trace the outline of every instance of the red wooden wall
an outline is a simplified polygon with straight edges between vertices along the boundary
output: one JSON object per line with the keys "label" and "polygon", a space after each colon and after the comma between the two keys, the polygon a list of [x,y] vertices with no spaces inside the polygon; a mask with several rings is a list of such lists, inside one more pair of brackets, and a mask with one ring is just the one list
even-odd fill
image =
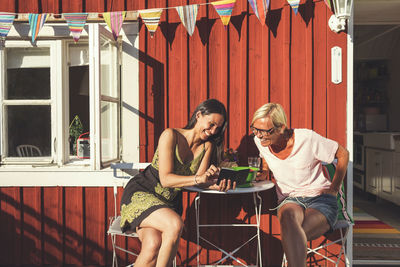
{"label": "red wooden wall", "polygon": [[[255,16],[246,0],[237,0],[229,26],[225,30],[212,5],[200,6],[196,29],[192,37],[188,36],[175,10],[165,10],[154,38],[150,37],[144,25],[140,26],[140,142],[141,161],[150,161],[156,147],[158,138],[164,127],[183,127],[197,104],[208,98],[216,98],[225,103],[229,113],[229,126],[227,131],[226,146],[239,150],[242,163],[246,164],[247,155],[256,154],[256,149],[249,135],[249,122],[254,111],[268,101],[281,103],[287,111],[290,126],[311,128],[323,135],[336,140],[346,147],[346,33],[337,34],[330,31],[327,22],[332,13],[322,0],[302,0],[297,16],[285,0],[272,0],[266,25],[262,26]],[[112,188],[10,187],[0,189],[0,265],[46,264],[111,265],[110,239],[105,235],[108,218],[112,213]],[[116,0],[112,1],[98,0],[4,0],[0,11],[22,12],[100,12],[114,10],[135,10],[147,8],[164,7],[207,2],[203,0],[190,1],[172,0]],[[275,196],[273,190],[263,193],[262,239],[264,266],[279,266],[282,254],[278,224],[275,213],[267,210],[275,205]],[[237,220],[255,221],[249,196],[225,199],[212,197],[202,200],[203,207],[211,207],[201,215],[208,221]],[[194,194],[184,193],[184,199],[186,228],[179,248],[178,264],[183,266],[194,265],[196,261],[196,238],[194,228],[195,220],[193,204]],[[330,82],[330,49],[337,45],[343,49],[343,82],[337,86]],[[237,241],[250,235],[250,230],[235,231],[235,235],[225,231],[210,230],[208,234],[228,248],[234,248]],[[206,244],[201,251],[201,263],[218,258],[219,254]],[[246,260],[255,258],[255,247],[252,243],[239,253],[239,258]],[[138,242],[121,240],[128,247],[139,247]]]}

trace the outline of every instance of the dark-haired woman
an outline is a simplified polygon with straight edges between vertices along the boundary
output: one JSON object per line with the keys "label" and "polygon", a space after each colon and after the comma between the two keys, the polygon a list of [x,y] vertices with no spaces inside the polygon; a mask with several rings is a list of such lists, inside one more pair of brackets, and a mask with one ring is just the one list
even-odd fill
{"label": "dark-haired woman", "polygon": [[158,146],[151,164],[143,171],[130,180],[124,190],[121,202],[121,227],[123,231],[136,231],[142,244],[140,253],[135,263],[135,267],[146,266],[170,266],[176,254],[183,226],[183,222],[180,216],[182,212],[181,188],[185,186],[197,186],[224,191],[234,188],[235,184],[231,185],[229,180],[221,182],[219,186],[215,184],[219,169],[210,163],[214,152],[220,150],[216,148],[223,146],[223,139],[226,126],[226,109],[222,103],[214,99],[210,99],[201,103],[195,110],[188,124],[183,128],[171,128],[164,130],[159,139]]}

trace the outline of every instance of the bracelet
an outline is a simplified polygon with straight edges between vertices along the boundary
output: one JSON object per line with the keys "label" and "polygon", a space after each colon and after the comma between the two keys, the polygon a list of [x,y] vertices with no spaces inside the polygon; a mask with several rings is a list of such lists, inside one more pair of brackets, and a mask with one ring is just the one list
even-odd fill
{"label": "bracelet", "polygon": [[194,176],[195,184],[198,185],[199,185],[196,178],[197,178],[198,175],[197,174]]}

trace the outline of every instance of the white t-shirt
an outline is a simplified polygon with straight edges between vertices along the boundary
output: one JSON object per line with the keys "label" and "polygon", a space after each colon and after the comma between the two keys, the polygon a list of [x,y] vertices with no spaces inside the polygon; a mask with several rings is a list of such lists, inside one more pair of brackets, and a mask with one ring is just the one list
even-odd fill
{"label": "white t-shirt", "polygon": [[294,129],[294,142],[293,149],[290,154],[286,159],[282,160],[272,154],[269,147],[263,147],[258,137],[253,138],[260,152],[260,156],[265,159],[270,169],[273,173],[277,183],[277,187],[278,203],[288,196],[295,197],[311,197],[319,195],[321,190],[330,188],[331,183],[328,177],[325,177],[322,168],[322,162],[329,163],[333,162],[338,148],[338,143],[332,140],[325,138],[311,130],[307,129]]}

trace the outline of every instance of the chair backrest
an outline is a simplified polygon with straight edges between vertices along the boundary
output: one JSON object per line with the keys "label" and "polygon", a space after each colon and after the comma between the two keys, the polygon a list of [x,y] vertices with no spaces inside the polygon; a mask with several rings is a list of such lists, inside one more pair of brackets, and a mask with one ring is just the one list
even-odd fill
{"label": "chair backrest", "polygon": [[33,145],[18,145],[16,148],[18,156],[21,157],[35,157],[42,156],[42,154],[40,150],[37,146]]}
{"label": "chair backrest", "polygon": [[[353,219],[350,215],[347,210],[347,206],[345,190],[344,184],[342,183],[339,191],[337,196],[338,212],[338,221],[339,223],[345,221],[349,224],[353,225],[354,224],[354,220]],[[324,164],[323,167],[323,171],[325,172],[326,176],[330,178],[331,182],[333,178],[336,170],[336,165],[333,163],[330,164]]]}

